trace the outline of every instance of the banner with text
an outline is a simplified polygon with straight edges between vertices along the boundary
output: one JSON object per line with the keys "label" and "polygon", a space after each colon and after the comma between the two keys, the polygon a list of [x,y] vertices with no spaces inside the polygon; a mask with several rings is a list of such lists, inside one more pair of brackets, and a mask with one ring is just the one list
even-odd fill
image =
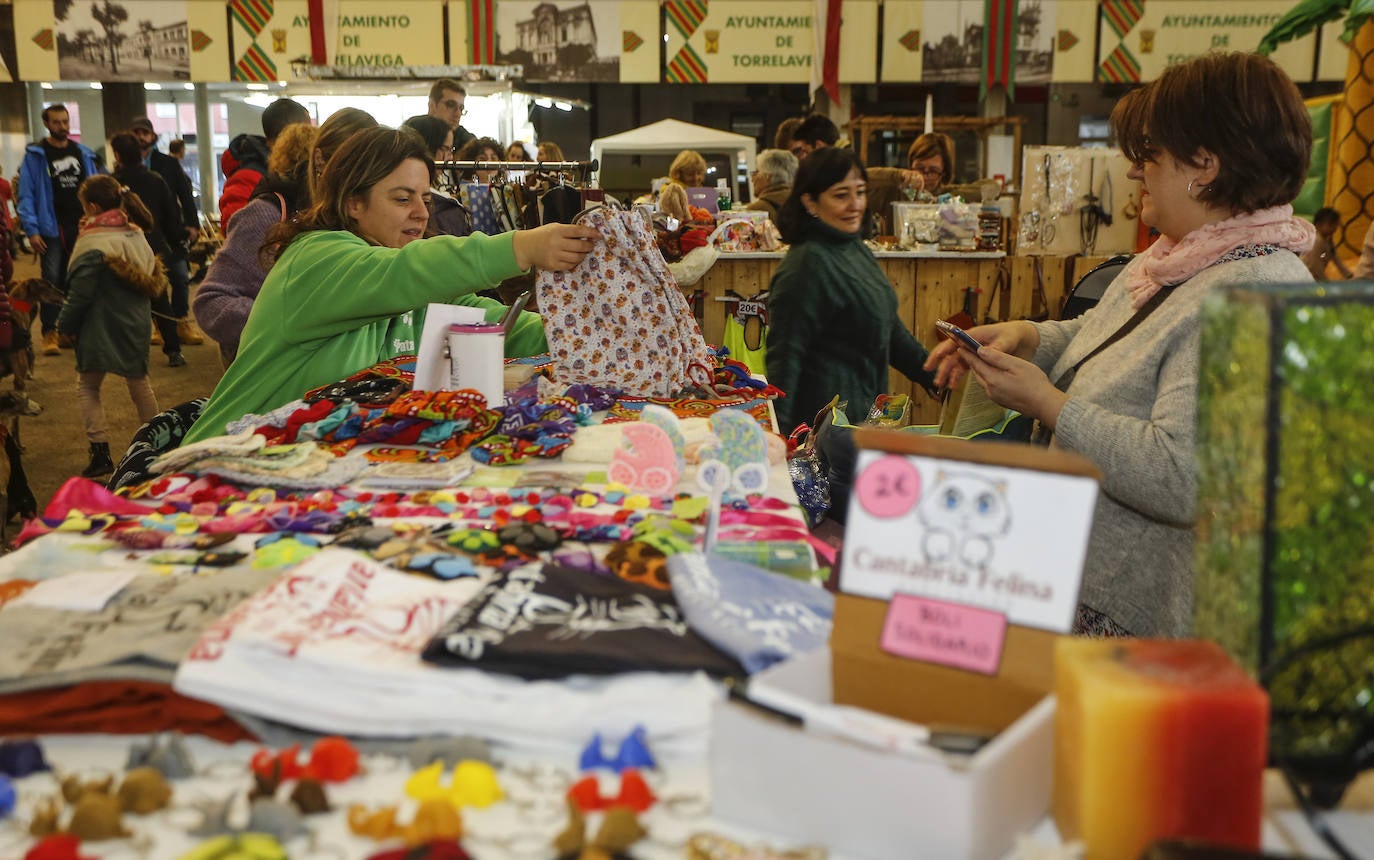
{"label": "banner with text", "polygon": [[[817,4],[809,0],[664,0],[663,9],[666,52],[663,80],[669,83],[812,83],[813,65],[817,63],[815,29]],[[861,83],[877,81],[877,5],[875,0],[845,0],[841,12],[838,76],[840,83]]]}
{"label": "banner with text", "polygon": [[[430,0],[392,0],[381,7],[372,0],[340,0],[324,8],[337,8],[337,25],[324,28],[332,43],[326,45],[327,63],[335,66],[388,67],[444,64],[443,6]],[[311,22],[309,0],[229,0],[233,39],[232,56],[232,76],[235,81],[262,82],[292,79],[292,61],[311,61]]]}
{"label": "banner with text", "polygon": [[[1166,68],[1209,51],[1254,51],[1263,35],[1293,6],[1292,0],[1253,0],[1243,3],[1198,4],[1195,0],[1100,0],[1098,82],[1125,83],[1154,80]],[[1271,57],[1297,82],[1312,81],[1316,36],[1312,34],[1280,46]]]}

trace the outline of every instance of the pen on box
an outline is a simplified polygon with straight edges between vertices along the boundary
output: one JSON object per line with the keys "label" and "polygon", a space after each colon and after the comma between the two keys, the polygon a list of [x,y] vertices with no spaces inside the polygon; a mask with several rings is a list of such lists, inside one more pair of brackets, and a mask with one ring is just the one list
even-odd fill
{"label": "pen on box", "polygon": [[946,762],[946,753],[973,752],[981,743],[972,746],[963,740],[945,747],[946,736],[956,734],[963,738],[974,737],[963,733],[933,733],[926,727],[849,706],[820,705],[770,689],[752,693],[746,679],[731,679],[727,684],[728,694],[731,699],[782,719],[792,724],[825,732],[874,749]]}

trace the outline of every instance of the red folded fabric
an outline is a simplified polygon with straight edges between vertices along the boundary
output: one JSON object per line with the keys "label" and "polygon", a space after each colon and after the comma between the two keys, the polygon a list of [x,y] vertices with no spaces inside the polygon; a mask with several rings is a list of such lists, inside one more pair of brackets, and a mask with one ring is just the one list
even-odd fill
{"label": "red folded fabric", "polygon": [[168,685],[139,681],[92,681],[74,685],[0,695],[0,735],[91,733],[135,734],[169,731],[203,735],[225,743],[241,740],[255,740],[254,736],[227,716],[222,708],[177,694]]}

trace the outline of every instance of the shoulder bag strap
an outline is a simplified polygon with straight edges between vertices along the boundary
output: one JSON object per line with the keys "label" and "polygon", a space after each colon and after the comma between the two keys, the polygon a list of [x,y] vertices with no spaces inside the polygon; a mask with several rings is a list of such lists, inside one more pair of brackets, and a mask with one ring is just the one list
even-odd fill
{"label": "shoulder bag strap", "polygon": [[1136,328],[1155,310],[1166,300],[1173,290],[1175,286],[1170,285],[1162,287],[1124,323],[1111,335],[1061,375],[1054,385],[1062,391],[1071,384],[1080,368],[1093,358],[1128,335]]}
{"label": "shoulder bag strap", "polygon": [[274,194],[278,199],[281,212],[281,216],[280,220],[284,223],[287,219],[287,207],[283,195],[275,191]]}

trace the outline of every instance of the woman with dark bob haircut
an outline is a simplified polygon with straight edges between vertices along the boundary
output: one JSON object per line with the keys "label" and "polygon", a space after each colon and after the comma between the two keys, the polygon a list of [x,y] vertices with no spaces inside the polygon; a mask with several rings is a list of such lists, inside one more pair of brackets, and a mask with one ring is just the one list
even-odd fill
{"label": "woman with dark bob haircut", "polygon": [[[445,302],[483,307],[488,321],[500,319],[506,308],[471,294],[536,267],[563,272],[574,268],[593,247],[599,233],[588,227],[558,224],[488,236],[422,238],[429,218],[425,200],[436,170],[425,142],[410,129],[372,128],[351,136],[327,161],[310,208],[272,228],[266,239],[277,257],[250,312],[237,355],[184,440],[189,443],[226,433],[226,424],[250,413],[262,414],[297,399],[307,390],[338,380],[378,362],[416,351],[428,303]],[[528,355],[548,349],[537,314],[518,320],[507,341],[508,353]]]}
{"label": "woman with dark bob haircut", "polygon": [[1103,477],[1086,558],[1076,628],[1085,634],[1185,636],[1190,628],[1196,491],[1195,427],[1201,302],[1209,292],[1232,285],[1312,280],[1298,256],[1314,243],[1313,226],[1293,217],[1291,205],[1308,167],[1313,132],[1297,86],[1269,59],[1253,54],[1217,52],[1168,68],[1156,81],[1120,100],[1111,118],[1115,133],[1132,166],[1128,175],[1140,183],[1141,219],[1161,234],[1153,245],[1130,262],[1108,288],[1099,304],[1077,319],[1063,322],[1012,322],[974,328],[970,333],[983,345],[976,353],[942,342],[927,361],[941,384],[952,384],[970,368],[994,401],[1037,419],[1056,447],[1082,454],[1098,465]]}
{"label": "woman with dark bob haircut", "polygon": [[921,367],[928,353],[898,318],[896,293],[862,239],[867,203],[867,173],[851,150],[823,146],[801,161],[791,193],[779,210],[778,225],[790,248],[771,281],[766,362],[768,379],[787,394],[775,402],[778,423],[784,434],[808,420],[837,394],[856,411],[867,411],[876,396],[888,390],[889,365],[930,389],[932,376]]}

